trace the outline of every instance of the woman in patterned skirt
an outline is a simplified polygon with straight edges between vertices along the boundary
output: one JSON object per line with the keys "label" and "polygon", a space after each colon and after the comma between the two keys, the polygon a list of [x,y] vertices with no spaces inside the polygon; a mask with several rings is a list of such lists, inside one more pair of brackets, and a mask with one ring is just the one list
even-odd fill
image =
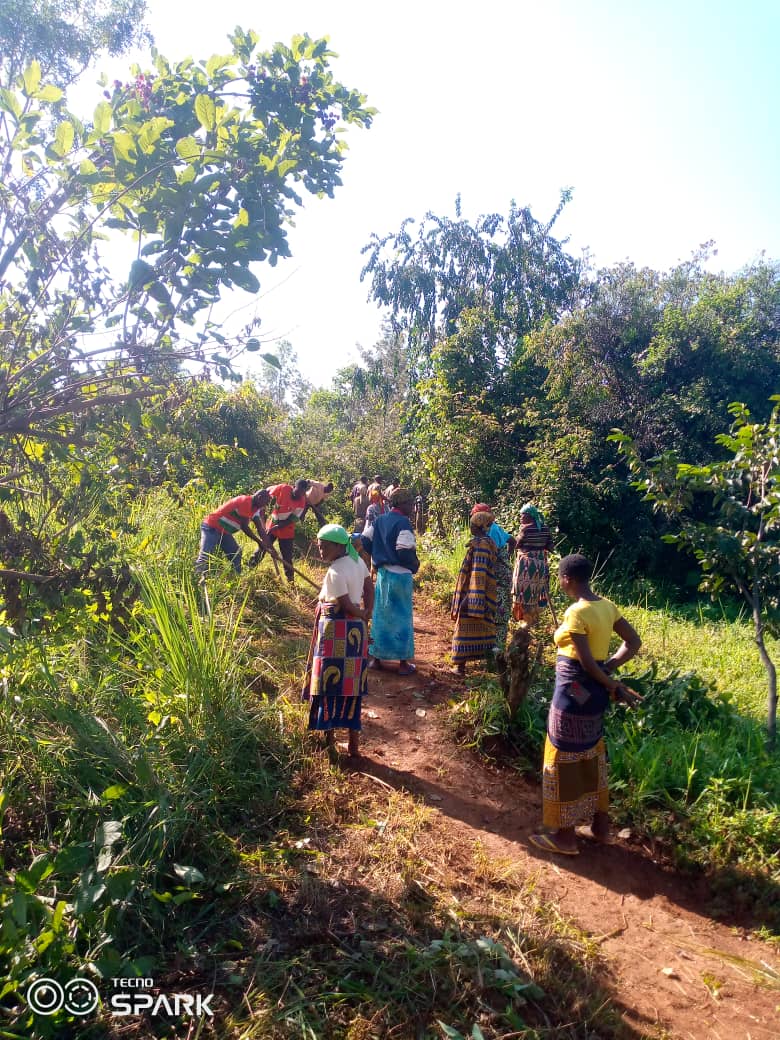
{"label": "woman in patterned skirt", "polygon": [[310,702],[309,729],[326,732],[326,746],[335,747],[335,728],[346,728],[349,732],[348,752],[352,757],[359,754],[362,696],[366,692],[367,622],[373,609],[374,591],[368,568],[358,555],[346,530],[339,525],[327,524],[318,531],[318,547],[321,558],[329,565],[319,596],[302,697]]}
{"label": "woman in patterned skirt", "polygon": [[516,540],[517,555],[512,583],[513,607],[513,616],[516,621],[524,620],[531,626],[538,620],[541,609],[549,605],[549,566],[546,553],[554,548],[551,533],[538,509],[529,502],[521,507],[521,529]]}
{"label": "woman in patterned skirt", "polygon": [[[640,697],[613,677],[611,672],[636,655],[641,645],[640,637],[612,602],[595,594],[589,586],[592,564],[581,554],[572,554],[560,560],[559,577],[561,588],[572,601],[554,635],[557,649],[555,690],[548,716],[543,769],[543,825],[549,832],[532,834],[529,842],[541,850],[573,856],[579,853],[575,829],[578,824],[590,824],[584,835],[601,842],[608,842],[610,829],[606,753],[603,734],[604,715],[610,700],[620,700],[633,705]],[[610,641],[613,631],[623,640],[615,655],[608,657]]]}
{"label": "woman in patterned skirt", "polygon": [[451,617],[455,620],[451,656],[456,674],[465,675],[466,661],[483,659],[487,661],[493,656],[496,637],[496,580],[497,548],[487,533],[495,519],[489,506],[480,503],[472,510],[470,520],[471,537],[458,577],[451,607]]}

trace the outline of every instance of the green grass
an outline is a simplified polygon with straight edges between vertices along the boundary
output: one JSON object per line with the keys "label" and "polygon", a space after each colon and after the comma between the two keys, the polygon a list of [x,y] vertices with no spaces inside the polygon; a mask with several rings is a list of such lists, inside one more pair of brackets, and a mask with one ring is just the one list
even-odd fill
{"label": "green grass", "polygon": [[[625,605],[624,614],[642,636],[643,642],[642,656],[670,669],[695,670],[700,677],[736,702],[740,711],[760,720],[765,719],[767,699],[767,679],[754,642],[752,621],[743,617],[730,618],[716,605],[705,603],[700,607],[674,608],[670,604],[656,610],[640,605]],[[777,640],[767,637],[767,649],[776,664],[780,667],[780,645]]]}

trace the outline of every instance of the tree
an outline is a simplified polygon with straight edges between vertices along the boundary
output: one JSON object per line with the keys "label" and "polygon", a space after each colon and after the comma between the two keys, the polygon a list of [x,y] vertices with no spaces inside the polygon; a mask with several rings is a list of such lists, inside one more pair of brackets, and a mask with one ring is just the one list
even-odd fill
{"label": "tree", "polygon": [[[224,288],[256,292],[260,284],[252,265],[289,255],[286,226],[304,192],[331,197],[339,184],[345,149],[340,132],[346,124],[370,126],[372,115],[362,95],[333,79],[327,42],[303,35],[260,52],[256,33],[236,29],[229,52],[198,63],[188,59],[174,65],[154,52],[154,71],[133,70],[132,80],[107,88],[86,123],[67,110],[63,88],[44,80],[39,60],[31,60],[11,88],[0,91],[0,497],[7,502],[8,539],[35,528],[33,543],[5,569],[25,569],[50,582],[54,571],[87,581],[90,556],[82,542],[68,540],[82,507],[92,510],[95,502],[83,492],[95,467],[105,506],[108,495],[99,465],[107,456],[102,436],[114,429],[118,439],[141,442],[163,418],[183,362],[188,361],[226,378],[235,378],[230,362],[242,351],[260,351],[260,341],[248,333],[230,343],[208,316]],[[120,458],[109,467],[120,486],[132,467]]]}
{"label": "tree", "polygon": [[38,61],[44,78],[62,86],[69,84],[84,70],[100,51],[116,56],[151,39],[143,24],[146,11],[146,0],[0,0],[0,86],[9,88],[34,59]]}
{"label": "tree", "polygon": [[755,643],[767,676],[768,696],[767,729],[770,747],[776,746],[777,688],[776,667],[766,648],[765,634],[780,635],[780,394],[770,398],[776,403],[767,422],[753,422],[750,411],[741,403],[732,404],[729,409],[734,418],[730,433],[717,436],[718,443],[729,455],[724,460],[695,465],[680,462],[673,452],[644,464],[631,440],[617,430],[613,436],[636,478],[634,486],[644,491],[644,498],[672,519],[678,531],[665,536],[665,540],[692,551],[705,573],[700,587],[715,596],[725,590],[735,591],[747,604],[753,621]]}
{"label": "tree", "polygon": [[479,217],[473,224],[462,218],[458,199],[455,220],[428,213],[414,236],[408,219],[395,236],[375,237],[363,251],[369,255],[362,277],[371,277],[370,296],[390,309],[392,327],[404,334],[411,391],[405,401],[405,421],[416,459],[432,489],[432,511],[442,519],[450,519],[466,500],[492,499],[497,487],[521,459],[529,434],[522,421],[526,397],[541,392],[534,360],[521,358],[523,338],[541,323],[554,320],[574,304],[581,267],[551,231],[571,193],[563,191],[559,207],[546,224],[535,219],[529,209],[511,205],[508,217],[492,214]]}
{"label": "tree", "polygon": [[[12,439],[17,449],[27,437],[63,447],[78,443],[82,418],[104,407],[147,397],[166,382],[181,360],[212,361],[222,375],[229,375],[230,345],[213,325],[190,331],[227,286],[256,292],[260,284],[250,265],[289,255],[285,226],[294,206],[303,204],[297,187],[330,197],[339,183],[345,148],[335,131],[340,122],[370,125],[371,115],[362,96],[333,80],[326,41],[303,36],[258,53],[256,33],[235,30],[231,53],[196,64],[190,58],[174,66],[156,54],[154,74],[136,70],[132,83],[115,82],[86,124],[67,112],[61,89],[43,82],[39,62],[31,62],[15,90],[0,94],[3,223],[0,227],[0,303],[5,317],[0,347],[0,438]],[[100,257],[104,227],[132,236],[135,255],[126,278],[114,279]],[[260,342],[250,338],[236,347],[257,351]]]}
{"label": "tree", "polygon": [[428,213],[413,237],[411,217],[404,221],[398,233],[381,237],[374,235],[362,251],[368,258],[360,278],[371,277],[369,297],[389,308],[393,328],[406,334],[411,379],[429,376],[432,351],[439,342],[456,333],[460,316],[467,311],[484,311],[494,322],[492,343],[494,364],[501,365],[514,351],[518,338],[568,305],[579,278],[580,264],[565,252],[562,244],[550,232],[572,193],[563,191],[558,208],[546,225],[535,219],[528,207],[519,208],[512,202],[507,218],[499,214],[481,215],[473,225],[461,217],[460,199],[456,199],[456,220]]}

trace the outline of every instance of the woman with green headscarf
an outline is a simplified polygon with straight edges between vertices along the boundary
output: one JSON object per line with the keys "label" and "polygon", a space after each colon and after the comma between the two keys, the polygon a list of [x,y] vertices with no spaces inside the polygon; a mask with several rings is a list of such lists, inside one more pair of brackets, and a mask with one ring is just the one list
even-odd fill
{"label": "woman with green headscarf", "polygon": [[335,747],[335,729],[346,728],[349,732],[348,752],[352,757],[359,754],[362,696],[366,692],[367,624],[373,610],[374,590],[369,571],[357,552],[346,530],[338,524],[327,524],[318,531],[318,548],[321,559],[329,565],[319,597],[303,689],[303,698],[310,701],[309,729],[326,732],[326,746]]}
{"label": "woman with green headscarf", "polygon": [[537,621],[541,610],[549,604],[549,568],[547,553],[554,548],[551,532],[538,509],[529,502],[520,507],[521,528],[516,540],[517,554],[512,584],[513,606],[513,617],[517,620],[524,620],[531,626]]}

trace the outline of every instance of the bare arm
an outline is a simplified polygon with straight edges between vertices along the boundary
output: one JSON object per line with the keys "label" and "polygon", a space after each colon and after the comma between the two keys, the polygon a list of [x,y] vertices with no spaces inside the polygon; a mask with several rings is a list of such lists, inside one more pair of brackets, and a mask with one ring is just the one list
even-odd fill
{"label": "bare arm", "polygon": [[249,526],[249,522],[245,519],[241,518],[239,521],[241,529],[245,535],[246,535],[252,540],[261,548],[265,548],[265,544],[263,540],[254,533]]}
{"label": "bare arm", "polygon": [[369,573],[364,580],[363,589],[363,601],[367,621],[372,616],[375,593],[373,582]]}
{"label": "bare arm", "polygon": [[338,597],[337,601],[341,610],[345,613],[358,618],[365,620],[366,615],[364,610],[357,604],[352,601],[347,593]]}
{"label": "bare arm", "polygon": [[604,669],[609,674],[635,656],[641,647],[641,638],[630,623],[623,618],[619,618],[613,625],[613,630],[623,641],[617,651],[605,662]]}

